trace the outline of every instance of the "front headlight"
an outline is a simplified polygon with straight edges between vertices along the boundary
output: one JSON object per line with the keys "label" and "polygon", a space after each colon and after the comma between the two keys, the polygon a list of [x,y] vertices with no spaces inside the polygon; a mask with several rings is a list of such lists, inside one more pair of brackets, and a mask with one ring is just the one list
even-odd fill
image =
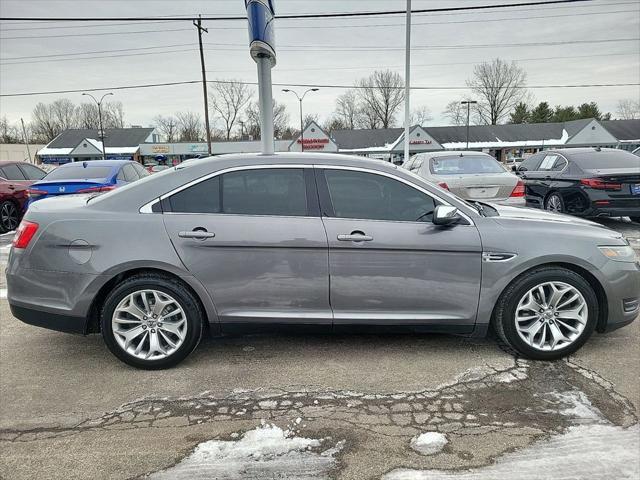
{"label": "front headlight", "polygon": [[599,250],[601,251],[603,255],[611,260],[625,262],[638,262],[635,252],[631,246],[625,245],[627,246],[598,246]]}

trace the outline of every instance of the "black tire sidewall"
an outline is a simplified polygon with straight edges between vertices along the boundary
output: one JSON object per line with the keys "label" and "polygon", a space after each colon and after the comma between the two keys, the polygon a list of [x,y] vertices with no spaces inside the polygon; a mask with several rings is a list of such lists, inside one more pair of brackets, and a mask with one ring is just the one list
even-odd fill
{"label": "black tire sidewall", "polygon": [[[101,314],[101,332],[106,345],[113,354],[126,364],[139,368],[153,370],[173,367],[186,358],[195,348],[201,339],[203,328],[203,316],[198,303],[188,289],[176,282],[162,277],[145,276],[140,278],[132,277],[113,289],[104,302]],[[158,360],[145,360],[134,357],[123,350],[116,341],[112,329],[111,321],[115,309],[122,299],[133,292],[146,289],[157,290],[172,296],[180,305],[186,314],[187,328],[187,335],[183,343],[178,350],[168,357]]]}
{"label": "black tire sidewall", "polygon": [[[19,224],[20,218],[20,210],[18,206],[13,202],[10,200],[6,200],[2,202],[0,202],[0,213],[2,209],[6,204],[9,204],[15,207],[17,212],[17,219]],[[9,231],[9,229],[5,227],[2,223],[1,219],[0,218],[0,233],[5,233]]]}
{"label": "black tire sidewall", "polygon": [[[515,281],[505,294],[501,319],[503,332],[510,345],[516,350],[528,358],[539,360],[554,360],[571,354],[578,350],[589,338],[595,329],[599,314],[598,301],[595,293],[589,283],[580,275],[572,271],[560,268],[550,268],[533,272],[524,275]],[[570,345],[562,349],[554,351],[540,351],[530,346],[521,339],[516,329],[515,314],[518,303],[529,290],[539,284],[553,281],[564,282],[578,289],[586,301],[588,309],[588,317],[586,326],[580,336]]]}

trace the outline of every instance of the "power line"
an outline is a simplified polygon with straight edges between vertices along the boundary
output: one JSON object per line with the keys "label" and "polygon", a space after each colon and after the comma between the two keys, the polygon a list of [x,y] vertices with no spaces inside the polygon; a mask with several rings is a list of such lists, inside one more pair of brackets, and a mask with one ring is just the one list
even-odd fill
{"label": "power line", "polygon": [[[192,80],[188,81],[182,81],[158,83],[92,88],[74,89],[50,91],[16,93],[6,94],[0,94],[0,97],[11,97],[30,96],[54,94],[62,94],[111,90],[122,90],[170,86],[194,84],[202,84],[201,80]],[[609,87],[620,87],[639,86],[640,83],[602,83],[598,84],[568,84],[546,85],[534,85],[518,87],[524,89],[533,89],[588,88],[596,87],[600,88]],[[285,86],[290,87],[313,88],[359,89],[374,88],[355,85],[325,84],[291,83],[273,83],[274,86]],[[468,90],[469,86],[412,86],[411,90]],[[218,83],[222,84],[237,83],[254,86],[257,85],[257,82],[215,80],[210,80],[206,83]]]}
{"label": "power line", "polygon": [[[500,8],[515,8],[529,6],[543,6],[550,5],[591,2],[593,0],[546,0],[521,3],[449,7],[422,9],[412,9],[412,13],[427,13],[473,11],[486,10]],[[382,11],[339,12],[325,13],[275,15],[277,19],[303,19],[336,18],[369,17],[391,15],[405,15],[407,10],[387,10]],[[162,17],[153,17],[0,17],[0,21],[83,21],[134,21],[138,22],[155,21]],[[203,16],[202,21],[246,21],[246,16]],[[184,18],[172,17],[165,20],[172,21],[192,20],[193,17]]]}
{"label": "power line", "polygon": [[[635,38],[626,38],[591,40],[581,40],[546,42],[512,43],[443,45],[414,46],[411,50],[460,50],[481,48],[510,47],[553,46],[579,44],[590,44],[623,42],[640,40],[640,36]],[[80,60],[87,60],[103,58],[111,58],[137,56],[141,53],[131,53],[115,55],[103,55],[73,58],[55,58],[48,60],[26,61],[12,61],[19,60],[88,55],[94,53],[106,53],[143,50],[159,48],[168,48],[189,46],[193,44],[176,44],[164,46],[111,50],[88,52],[79,52],[68,54],[57,54],[29,57],[11,57],[0,63],[0,65],[11,65]],[[317,45],[298,45],[296,46],[281,46],[278,50],[294,52],[306,52],[313,51],[317,52],[328,51],[335,53],[340,52],[399,51],[405,47],[374,46],[358,47],[325,46]],[[204,49],[210,51],[236,51],[246,49],[246,45],[238,43],[203,43],[214,48]],[[189,49],[161,52],[148,52],[156,54],[190,51]]]}
{"label": "power line", "polygon": [[[425,25],[465,24],[521,20],[541,19],[584,16],[605,15],[636,12],[635,8],[630,10],[612,10],[601,12],[588,12],[564,14],[533,16],[491,18],[468,20],[441,21],[435,22],[412,22],[412,26]],[[279,26],[278,30],[303,29],[321,29],[362,28],[391,27],[404,27],[404,23],[384,23],[386,24],[342,25],[287,25]],[[14,37],[0,37],[1,39],[58,38],[73,37],[89,35],[111,35],[153,33],[171,31],[191,31],[191,29],[175,29],[173,30],[151,30],[126,32],[92,32],[81,34],[24,36]],[[90,25],[80,26],[74,25],[68,26],[21,28],[6,28],[2,31],[16,31],[50,29],[86,28],[139,25],[135,22],[100,25]],[[211,27],[215,30],[246,30],[246,27]],[[624,5],[635,2],[621,2],[607,5]],[[154,23],[172,23],[165,21],[159,21]],[[539,9],[527,9],[529,10],[540,11]],[[491,12],[478,12],[482,13],[493,13]]]}

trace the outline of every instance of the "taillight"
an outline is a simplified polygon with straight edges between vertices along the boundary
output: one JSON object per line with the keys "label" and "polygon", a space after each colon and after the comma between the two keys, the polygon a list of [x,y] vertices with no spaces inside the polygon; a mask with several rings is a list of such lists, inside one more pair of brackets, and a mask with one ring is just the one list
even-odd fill
{"label": "taillight", "polygon": [[622,190],[622,184],[613,182],[607,182],[601,179],[595,178],[588,178],[586,179],[581,179],[580,182],[581,184],[589,187],[594,189],[605,190]]}
{"label": "taillight", "polygon": [[12,244],[14,248],[19,249],[25,249],[29,244],[31,240],[35,234],[39,226],[37,223],[23,220],[18,227],[14,236]]}
{"label": "taillight", "polygon": [[40,197],[44,195],[47,195],[49,192],[32,188],[31,188],[27,190],[28,196],[33,199]]}
{"label": "taillight", "polygon": [[88,193],[105,192],[110,191],[116,188],[115,184],[110,186],[90,187],[92,188],[82,189],[77,191],[76,193]]}
{"label": "taillight", "polygon": [[510,197],[524,197],[525,195],[525,185],[523,181],[519,180],[510,195]]}
{"label": "taillight", "polygon": [[444,189],[446,190],[450,190],[449,189],[448,185],[444,182],[439,182],[438,185],[439,186]]}

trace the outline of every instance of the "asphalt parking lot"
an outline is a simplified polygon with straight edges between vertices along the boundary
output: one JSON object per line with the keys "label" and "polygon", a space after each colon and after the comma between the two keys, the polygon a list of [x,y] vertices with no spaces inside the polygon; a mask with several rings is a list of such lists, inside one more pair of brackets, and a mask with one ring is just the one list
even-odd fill
{"label": "asphalt parking lot", "polygon": [[[134,370],[119,362],[108,351],[99,336],[79,337],[26,326],[11,316],[5,297],[4,265],[11,237],[0,237],[0,477],[8,479],[253,478],[338,478],[342,479],[489,478],[532,478],[640,478],[640,432],[637,421],[640,404],[640,321],[607,335],[596,334],[573,358],[556,362],[529,362],[515,359],[492,340],[473,340],[441,335],[317,336],[266,335],[207,339],[179,368],[156,372]],[[640,252],[640,225],[616,220],[602,220],[602,224],[621,231]],[[424,432],[439,434],[424,449],[415,439]]]}

